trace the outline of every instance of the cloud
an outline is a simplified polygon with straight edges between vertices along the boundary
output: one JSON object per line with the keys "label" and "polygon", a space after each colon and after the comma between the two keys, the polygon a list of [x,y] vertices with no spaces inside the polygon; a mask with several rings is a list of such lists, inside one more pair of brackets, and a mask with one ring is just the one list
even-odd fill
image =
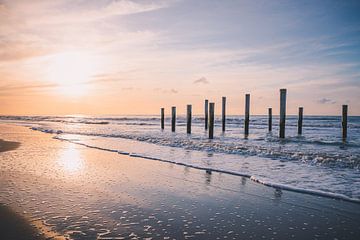
{"label": "cloud", "polygon": [[321,98],[323,99],[319,99],[317,102],[321,104],[334,104],[337,102],[334,100],[326,98]]}
{"label": "cloud", "polygon": [[117,17],[148,12],[167,7],[171,5],[173,1],[162,1],[140,2],[127,0],[111,1],[85,1],[81,0],[77,1],[62,0],[46,1],[42,0],[36,1],[22,1],[18,0],[8,1],[4,1],[4,3],[0,0],[0,62],[22,60],[63,51],[66,49],[77,48],[98,50],[116,44],[119,46],[143,44],[154,39],[155,35],[153,32],[145,30],[128,31],[121,28]]}
{"label": "cloud", "polygon": [[71,23],[91,22],[101,20],[112,17],[117,16],[134,14],[152,11],[169,6],[171,2],[160,1],[154,2],[137,2],[129,0],[107,1],[71,1],[67,0],[41,1],[18,1],[9,1],[2,5],[0,5],[0,10],[17,17],[21,15],[24,16],[20,19],[26,19],[26,24],[29,25],[38,24],[45,25]]}
{"label": "cloud", "polygon": [[41,56],[43,56],[50,53],[50,50],[40,46],[35,46],[37,45],[32,42],[28,41],[0,41],[0,62],[5,61],[13,61],[26,59]]}
{"label": "cloud", "polygon": [[1,93],[2,92],[7,91],[21,90],[34,89],[53,88],[58,86],[59,85],[54,83],[50,83],[48,84],[42,84],[24,85],[8,86],[4,86],[0,88]]}
{"label": "cloud", "polygon": [[91,79],[80,83],[86,83],[88,84],[97,83],[116,82],[119,82],[128,80],[130,78],[126,78],[117,74],[112,75],[112,74],[100,74],[95,76]]}
{"label": "cloud", "polygon": [[96,74],[92,75],[90,80],[83,82],[84,83],[93,83],[112,82],[120,82],[124,81],[133,80],[134,78],[134,74],[137,74],[139,71],[139,69],[136,69],[132,68],[132,69],[110,73],[104,73]]}
{"label": "cloud", "polygon": [[[40,83],[38,84],[30,84],[26,85],[22,84],[16,85],[9,85],[1,86],[0,88],[0,92],[5,92],[21,90],[28,90],[32,89],[37,90],[47,88],[55,88],[61,86],[61,85],[54,83]],[[76,83],[77,84],[69,84],[67,85],[88,84],[86,85],[92,84],[112,82],[116,82],[123,81],[127,80],[127,78],[123,78],[118,75],[120,74],[113,75],[101,74],[97,74],[99,75],[94,75],[92,79]],[[132,88],[123,88],[123,90],[132,90]]]}
{"label": "cloud", "polygon": [[[35,19],[33,23],[38,23],[42,24],[45,22],[54,24],[75,23],[89,23],[117,16],[121,16],[142,13],[157,10],[166,7],[168,7],[170,2],[145,2],[141,3],[128,0],[119,0],[117,1],[112,1],[104,5],[94,4],[86,4],[87,1],[81,2],[77,5],[72,2],[71,0],[71,4],[68,4],[59,15],[47,16],[46,19]],[[71,8],[67,7],[69,6],[74,6]]]}
{"label": "cloud", "polygon": [[131,91],[136,90],[132,87],[123,87],[122,90],[127,91]]}
{"label": "cloud", "polygon": [[173,94],[177,94],[178,92],[178,90],[171,88],[173,89],[165,89],[159,88],[155,88],[154,91],[157,92],[168,93]]}
{"label": "cloud", "polygon": [[119,1],[114,1],[112,2],[104,8],[103,9],[103,16],[122,15],[131,14],[150,11],[156,10],[165,7],[169,6],[166,2],[154,3],[142,3],[142,4],[131,1],[126,0],[123,0]]}
{"label": "cloud", "polygon": [[204,77],[202,77],[198,79],[193,82],[195,84],[199,84],[200,83],[205,84],[209,84],[209,81]]}

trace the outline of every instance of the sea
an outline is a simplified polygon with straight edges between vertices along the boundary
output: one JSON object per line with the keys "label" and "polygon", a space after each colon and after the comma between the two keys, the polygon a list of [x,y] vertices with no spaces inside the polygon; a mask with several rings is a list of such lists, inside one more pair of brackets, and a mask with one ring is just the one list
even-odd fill
{"label": "sea", "polygon": [[251,116],[250,123],[250,131],[248,136],[244,136],[244,116],[227,116],[226,123],[226,131],[222,132],[220,115],[215,117],[214,139],[209,139],[203,116],[192,116],[192,134],[186,134],[186,116],[178,116],[176,120],[176,132],[171,131],[171,118],[165,118],[165,130],[160,129],[160,116],[97,116],[71,115],[69,116],[0,116],[0,122],[10,123],[28,127],[35,131],[40,131],[50,134],[60,141],[66,141],[92,148],[128,155],[148,161],[161,161],[212,172],[242,176],[268,186],[287,190],[332,197],[350,201],[360,202],[360,116],[348,116],[348,137],[345,142],[342,138],[341,117],[337,116],[304,116],[302,136],[297,134],[297,116],[286,116],[286,139],[279,139],[279,116],[273,116],[273,127],[271,132],[268,131],[268,116]]}

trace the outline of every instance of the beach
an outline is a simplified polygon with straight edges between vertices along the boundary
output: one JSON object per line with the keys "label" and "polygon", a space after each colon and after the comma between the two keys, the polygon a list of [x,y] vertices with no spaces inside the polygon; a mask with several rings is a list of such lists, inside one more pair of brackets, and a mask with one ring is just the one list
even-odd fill
{"label": "beach", "polygon": [[27,240],[194,239],[284,239],[345,240],[360,239],[360,1],[239,1],[133,0],[79,1],[57,0],[48,1],[0,0],[0,240]]}
{"label": "beach", "polygon": [[103,151],[56,139],[52,135],[30,130],[26,127],[1,124],[0,138],[8,141],[21,143],[18,148],[11,151],[2,152],[0,156],[1,181],[0,194],[0,203],[5,204],[19,214],[41,232],[52,232],[52,237],[76,239],[261,239],[355,239],[360,233],[360,204],[336,199],[287,191],[265,186],[252,181],[248,178],[213,172],[208,172],[187,167],[119,154],[115,152]]}
{"label": "beach", "polygon": [[2,239],[31,239],[38,240],[46,239],[41,234],[41,232],[33,226],[25,219],[20,215],[14,212],[7,207],[0,204],[0,231]]}
{"label": "beach", "polygon": [[[26,239],[30,237],[34,239],[43,239],[39,235],[36,229],[29,224],[22,216],[14,212],[10,209],[1,203],[0,204],[0,230],[2,238],[11,239],[11,238],[20,239]],[[20,144],[16,142],[8,142],[0,139],[0,153],[13,150],[17,148]]]}
{"label": "beach", "polygon": [[13,150],[17,148],[21,144],[17,142],[13,142],[5,141],[1,139],[0,140],[0,152],[4,152]]}

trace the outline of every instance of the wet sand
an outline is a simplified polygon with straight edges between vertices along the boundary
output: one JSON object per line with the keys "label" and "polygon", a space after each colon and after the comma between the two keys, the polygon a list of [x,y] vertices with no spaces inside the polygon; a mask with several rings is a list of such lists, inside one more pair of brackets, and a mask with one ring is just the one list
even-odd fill
{"label": "wet sand", "polygon": [[360,235],[360,204],[271,188],[254,182],[246,178],[199,170],[181,166],[122,155],[112,152],[107,152],[53,139],[51,135],[30,130],[26,128],[0,124],[0,138],[22,143],[17,150],[0,153],[0,203],[6,204],[20,212],[32,223],[40,223],[61,236],[77,239],[202,239],[355,239]]}
{"label": "wet sand", "polygon": [[[31,223],[21,215],[15,212],[11,209],[9,207],[5,206],[0,203],[0,235],[2,239],[19,239],[17,240],[26,239],[32,239],[37,240],[37,239],[41,240],[45,238],[41,231],[38,230],[38,228],[30,224]],[[0,153],[17,149],[20,145],[20,142],[15,142],[5,141],[0,138]]]}
{"label": "wet sand", "polygon": [[29,223],[26,219],[9,208],[1,204],[0,205],[0,238],[3,239],[26,240],[31,239],[38,240],[42,240],[46,238],[41,235],[40,231]]}

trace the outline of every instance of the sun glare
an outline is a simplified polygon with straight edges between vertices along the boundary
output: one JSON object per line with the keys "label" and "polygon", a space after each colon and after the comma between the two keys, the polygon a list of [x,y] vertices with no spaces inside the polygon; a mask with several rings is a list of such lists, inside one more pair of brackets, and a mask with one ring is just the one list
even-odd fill
{"label": "sun glare", "polygon": [[56,92],[66,96],[78,97],[86,94],[90,91],[89,80],[91,80],[92,76],[96,74],[97,66],[95,57],[89,54],[80,52],[68,52],[55,55],[51,57],[48,72],[48,80],[55,83],[57,85]]}
{"label": "sun glare", "polygon": [[70,144],[69,143],[68,148],[67,148],[62,152],[61,153],[59,157],[58,163],[65,173],[72,174],[79,172],[83,167],[84,166],[84,162],[82,157],[77,149],[74,145]]}

